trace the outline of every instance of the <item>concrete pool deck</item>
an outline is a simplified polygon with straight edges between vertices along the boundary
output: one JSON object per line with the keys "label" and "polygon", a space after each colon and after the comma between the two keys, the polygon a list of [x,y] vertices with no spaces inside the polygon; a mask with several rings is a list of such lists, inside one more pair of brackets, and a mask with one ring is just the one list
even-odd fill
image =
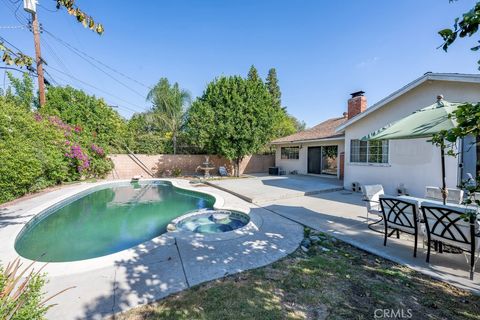
{"label": "concrete pool deck", "polygon": [[[366,210],[360,194],[344,190],[335,192],[286,199],[263,203],[262,207],[275,213],[314,229],[331,235],[354,246],[397,263],[405,265],[417,271],[460,288],[467,290],[480,296],[480,271],[477,264],[475,277],[473,281],[469,279],[469,265],[463,254],[459,254],[431,252],[430,264],[426,263],[426,247],[422,246],[423,236],[419,237],[417,257],[413,258],[413,238],[402,233],[399,240],[394,237],[388,238],[387,246],[383,246],[383,235],[372,231],[367,227],[366,218]],[[371,223],[377,217],[371,216]]]}
{"label": "concrete pool deck", "polygon": [[[200,283],[235,273],[269,264],[287,255],[295,250],[303,238],[303,227],[299,224],[215,188],[203,185],[193,186],[185,180],[176,179],[176,185],[182,188],[216,195],[216,207],[232,209],[248,213],[257,227],[246,230],[231,231],[237,236],[204,237],[189,233],[167,233],[133,248],[108,256],[76,262],[49,263],[44,270],[48,273],[47,294],[52,294],[71,286],[76,288],[67,291],[51,300],[56,306],[50,309],[47,315],[48,319],[98,319],[145,303],[152,302]],[[64,187],[23,200],[0,206],[0,262],[5,263],[17,257],[13,247],[15,238],[24,225],[40,210],[59,200],[108,182],[84,183]],[[37,268],[44,264],[38,263]]]}
{"label": "concrete pool deck", "polygon": [[322,193],[343,190],[343,183],[335,177],[329,177],[309,175],[294,175],[272,176],[264,174],[258,174],[246,178],[236,179],[229,179],[211,180],[207,183],[219,189],[233,194],[249,202],[259,204],[279,200],[293,198]]}
{"label": "concrete pool deck", "polygon": [[[480,295],[480,271],[477,263],[475,278],[472,282],[469,278],[469,266],[463,254],[437,253],[432,250],[430,264],[426,263],[426,248],[422,246],[423,236],[419,237],[417,257],[413,258],[413,238],[402,234],[400,239],[391,236],[387,242],[387,246],[383,246],[383,234],[372,231],[367,226],[365,205],[361,199],[361,194],[343,190],[335,190],[334,182],[321,177],[311,176],[290,175],[281,177],[261,176],[250,178],[223,180],[214,181],[210,184],[235,194],[248,198],[254,196],[258,205],[265,209],[309,227],[331,235],[358,248],[403,265],[425,274]],[[280,191],[280,195],[271,195],[275,190],[272,185],[276,188],[284,187],[286,191]],[[323,192],[307,192],[316,186],[320,189],[325,188]],[[341,184],[337,179],[336,184]],[[334,185],[329,190],[329,185]],[[374,215],[371,219],[377,219]]]}

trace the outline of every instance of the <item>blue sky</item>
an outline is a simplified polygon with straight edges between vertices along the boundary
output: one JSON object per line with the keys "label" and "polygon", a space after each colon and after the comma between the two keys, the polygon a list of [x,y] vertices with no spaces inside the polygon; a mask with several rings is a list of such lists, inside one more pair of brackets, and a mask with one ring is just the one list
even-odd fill
{"label": "blue sky", "polygon": [[[148,86],[153,85],[161,76],[177,82],[195,96],[201,95],[207,83],[219,75],[246,75],[251,64],[256,66],[263,77],[272,66],[277,69],[283,96],[283,103],[290,113],[311,126],[327,118],[341,115],[351,92],[365,90],[369,105],[428,71],[445,72],[477,73],[478,55],[468,50],[477,41],[472,38],[457,43],[446,53],[437,48],[442,42],[436,31],[452,25],[454,18],[472,7],[476,1],[421,0],[383,1],[376,0],[334,1],[312,0],[240,0],[98,1],[76,0],[79,6],[105,25],[105,33],[101,37],[85,29],[65,12],[53,12],[55,1],[40,0],[39,18],[44,28],[55,36],[114,68]],[[149,89],[108,70],[105,70],[124,84],[116,82],[73,53],[45,32],[42,36],[42,54],[49,65],[47,69],[54,80],[61,84],[69,84],[105,98],[108,103],[119,106],[119,111],[128,118],[134,110],[142,111],[150,106],[143,97]],[[17,13],[20,23],[14,15],[15,8],[23,1],[0,0],[0,35],[28,54],[33,54],[33,42],[31,34],[27,30],[2,28],[6,26],[18,26],[28,16],[20,9]],[[0,70],[2,88],[4,78]]]}

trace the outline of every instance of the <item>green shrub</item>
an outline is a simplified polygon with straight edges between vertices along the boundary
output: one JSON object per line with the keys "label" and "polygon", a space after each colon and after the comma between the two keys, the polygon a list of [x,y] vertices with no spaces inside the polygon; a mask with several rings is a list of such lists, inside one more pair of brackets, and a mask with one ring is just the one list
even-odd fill
{"label": "green shrub", "polygon": [[68,178],[68,163],[63,154],[63,146],[64,138],[62,132],[44,121],[37,121],[34,117],[33,113],[15,105],[0,96],[0,202],[11,200],[28,192],[35,191],[54,184],[64,181]]}
{"label": "green shrub", "polygon": [[104,144],[100,144],[94,133],[85,130],[80,126],[66,123],[57,116],[39,114],[18,106],[18,101],[0,95],[0,203],[11,200],[30,192],[34,192],[62,182],[79,180],[85,178],[103,178],[112,170],[113,164],[106,156]]}
{"label": "green shrub", "polygon": [[171,173],[173,177],[177,177],[181,176],[182,172],[181,168],[174,167],[173,169],[172,167]]}
{"label": "green shrub", "polygon": [[[76,133],[82,137],[83,142],[87,143],[93,141],[107,149],[123,148],[122,145],[127,134],[127,123],[121,116],[102,99],[87,94],[81,90],[68,86],[64,87],[49,87],[46,97],[46,104],[39,110],[42,116],[55,116],[62,120],[62,122],[80,130]],[[85,146],[88,144],[81,144]]]}
{"label": "green shrub", "polygon": [[33,263],[23,268],[18,258],[4,267],[0,265],[0,319],[17,320],[41,320],[46,319],[45,314],[52,305],[46,304],[50,299],[71,288],[68,288],[59,292],[52,296],[46,298],[42,290],[46,280],[44,275],[40,273],[41,269],[38,271],[33,271]]}

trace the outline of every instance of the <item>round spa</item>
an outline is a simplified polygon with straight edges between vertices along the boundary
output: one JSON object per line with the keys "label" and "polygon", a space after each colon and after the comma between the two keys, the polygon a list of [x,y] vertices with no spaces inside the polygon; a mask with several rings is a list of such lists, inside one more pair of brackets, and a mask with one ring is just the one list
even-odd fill
{"label": "round spa", "polygon": [[213,207],[216,198],[207,194],[186,190],[173,186],[170,182],[156,180],[137,183],[121,182],[104,185],[93,188],[60,202],[37,215],[22,229],[15,242],[15,249],[22,256],[29,259],[46,262],[62,262],[83,260],[107,255],[127,249],[154,238],[166,232],[166,228],[170,221],[190,211]]}
{"label": "round spa", "polygon": [[203,209],[188,214],[173,221],[170,227],[172,230],[185,231],[207,234],[218,233],[222,233],[236,230],[245,226],[249,223],[250,217],[246,214],[235,211],[227,210],[221,210]]}

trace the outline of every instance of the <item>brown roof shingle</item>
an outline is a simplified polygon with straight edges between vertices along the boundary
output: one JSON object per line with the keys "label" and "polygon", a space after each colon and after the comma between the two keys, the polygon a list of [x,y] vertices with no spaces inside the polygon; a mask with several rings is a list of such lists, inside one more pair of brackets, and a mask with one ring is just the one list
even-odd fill
{"label": "brown roof shingle", "polygon": [[291,135],[274,140],[270,143],[277,144],[282,143],[286,143],[310,140],[315,140],[331,138],[339,138],[344,136],[344,134],[335,132],[336,127],[340,126],[342,124],[347,121],[347,117],[341,117],[329,119],[309,129],[299,132],[295,133]]}

